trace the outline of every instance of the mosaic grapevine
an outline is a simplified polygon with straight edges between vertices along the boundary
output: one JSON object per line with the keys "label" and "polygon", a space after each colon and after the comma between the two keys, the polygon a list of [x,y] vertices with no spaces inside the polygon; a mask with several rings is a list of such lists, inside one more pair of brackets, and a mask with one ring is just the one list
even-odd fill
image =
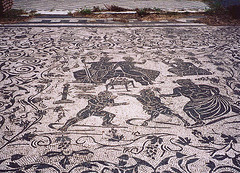
{"label": "mosaic grapevine", "polygon": [[240,172],[240,31],[240,27],[211,27],[178,27],[88,28],[63,28],[59,27],[45,28],[16,28],[4,27],[0,28],[0,127],[0,172],[30,173],[34,172],[63,173],[198,173],[202,172],[217,173],[229,172],[234,173]]}

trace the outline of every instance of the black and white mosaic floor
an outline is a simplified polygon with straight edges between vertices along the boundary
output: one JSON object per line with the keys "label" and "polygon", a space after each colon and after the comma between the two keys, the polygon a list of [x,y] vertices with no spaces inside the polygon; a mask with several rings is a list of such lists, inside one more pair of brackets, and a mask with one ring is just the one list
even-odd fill
{"label": "black and white mosaic floor", "polygon": [[1,84],[0,111],[0,128],[1,132],[0,147],[0,172],[73,173],[190,173],[210,172],[217,173],[224,172],[235,173],[240,172],[240,78],[240,27],[174,27],[150,28],[146,27],[138,28],[44,28],[2,28],[0,30],[0,78]]}

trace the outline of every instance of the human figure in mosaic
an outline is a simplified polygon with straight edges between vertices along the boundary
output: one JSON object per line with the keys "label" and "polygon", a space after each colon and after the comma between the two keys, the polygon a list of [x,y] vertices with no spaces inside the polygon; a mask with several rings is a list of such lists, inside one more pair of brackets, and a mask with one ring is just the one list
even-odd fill
{"label": "human figure in mosaic", "polygon": [[[119,77],[124,77],[131,78],[138,82],[139,82],[143,85],[149,85],[158,77],[160,72],[155,70],[144,69],[139,67],[136,67],[136,64],[143,64],[147,61],[141,62],[137,62],[133,61],[133,58],[127,57],[123,59],[126,61],[114,62],[108,62],[113,58],[102,58],[97,62],[86,62],[85,60],[81,61],[85,64],[85,69],[83,70],[79,70],[73,73],[76,80],[83,83],[106,83],[107,80],[112,78]],[[92,65],[88,68],[86,64],[90,64]]]}
{"label": "human figure in mosaic", "polygon": [[[116,63],[112,62],[108,62],[113,58],[105,57],[103,58],[99,58],[101,59],[97,62],[86,62],[84,58],[82,61],[85,65],[85,69],[83,70],[79,70],[73,73],[75,78],[79,81],[83,83],[105,83],[109,77],[109,73],[112,71],[115,71],[116,67]],[[86,64],[91,64],[90,68],[88,68]]]}
{"label": "human figure in mosaic", "polygon": [[185,62],[181,59],[174,59],[175,62],[171,63],[165,62],[167,64],[172,67],[168,70],[168,71],[175,74],[179,76],[183,76],[198,75],[211,75],[212,73],[207,70],[200,68],[194,65],[193,63],[189,62]]}
{"label": "human figure in mosaic", "polygon": [[76,117],[70,119],[58,130],[65,131],[72,125],[77,123],[77,122],[92,116],[102,117],[103,119],[102,125],[105,126],[112,125],[112,123],[111,123],[113,119],[116,115],[112,113],[105,111],[104,112],[104,108],[114,106],[125,105],[129,104],[125,102],[121,103],[114,103],[114,99],[118,96],[113,96],[113,94],[112,93],[108,91],[103,91],[105,92],[100,92],[97,96],[89,95],[87,95],[83,96],[89,98],[88,103],[88,105],[77,113]]}
{"label": "human figure in mosaic", "polygon": [[239,108],[231,103],[231,99],[225,96],[221,95],[219,90],[218,88],[207,85],[197,85],[193,83],[190,79],[180,79],[175,82],[180,85],[182,86],[178,87],[177,87],[173,89],[173,93],[171,94],[162,94],[159,96],[164,97],[173,97],[184,96],[190,99],[190,101],[185,105],[183,109],[186,114],[196,122],[194,123],[196,124],[190,125],[194,127],[196,126],[200,126],[204,125],[204,120],[207,120],[222,116],[232,111],[239,114],[240,112],[240,108]]}
{"label": "human figure in mosaic", "polygon": [[144,69],[136,66],[136,64],[142,64],[146,63],[146,61],[140,62],[136,62],[132,60],[135,60],[131,57],[125,57],[122,59],[126,60],[118,63],[121,68],[123,72],[127,77],[135,79],[135,81],[139,82],[143,85],[146,85],[153,84],[152,80],[153,81],[159,76],[160,72],[155,70]]}
{"label": "human figure in mosaic", "polygon": [[160,97],[157,97],[154,92],[150,89],[144,89],[140,91],[140,95],[126,94],[120,94],[123,95],[128,95],[136,98],[143,106],[143,110],[149,115],[150,115],[150,118],[144,121],[142,125],[143,126],[147,126],[149,122],[155,119],[161,114],[169,116],[174,116],[178,118],[183,122],[185,126],[188,126],[190,124],[179,115],[175,113],[163,103],[161,101]]}

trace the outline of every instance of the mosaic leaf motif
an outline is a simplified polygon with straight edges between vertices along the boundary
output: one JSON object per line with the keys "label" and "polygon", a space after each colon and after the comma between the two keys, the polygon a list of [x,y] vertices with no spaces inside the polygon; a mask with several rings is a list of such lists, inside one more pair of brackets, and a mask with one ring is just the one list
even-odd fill
{"label": "mosaic leaf motif", "polygon": [[73,173],[77,172],[86,173],[91,172],[138,173],[152,172],[156,173],[209,172],[240,172],[239,122],[240,106],[240,65],[239,50],[240,44],[239,27],[228,27],[150,28],[146,27],[134,28],[16,28],[1,27],[0,32],[0,92],[0,128],[1,132],[0,149],[0,172],[64,172]]}

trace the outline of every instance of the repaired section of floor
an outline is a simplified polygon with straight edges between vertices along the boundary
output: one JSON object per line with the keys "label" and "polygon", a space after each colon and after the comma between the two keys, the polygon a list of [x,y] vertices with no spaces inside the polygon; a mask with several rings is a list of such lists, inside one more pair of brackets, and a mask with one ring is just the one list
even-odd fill
{"label": "repaired section of floor", "polygon": [[175,173],[188,172],[192,173],[207,172],[240,172],[240,60],[240,27],[217,27],[203,26],[201,27],[171,27],[97,28],[85,27],[79,28],[57,27],[48,28],[30,27],[0,27],[0,34],[0,83],[1,94],[0,99],[0,128],[1,132],[0,149],[0,172],[16,172],[79,173],[101,172],[124,173]]}

